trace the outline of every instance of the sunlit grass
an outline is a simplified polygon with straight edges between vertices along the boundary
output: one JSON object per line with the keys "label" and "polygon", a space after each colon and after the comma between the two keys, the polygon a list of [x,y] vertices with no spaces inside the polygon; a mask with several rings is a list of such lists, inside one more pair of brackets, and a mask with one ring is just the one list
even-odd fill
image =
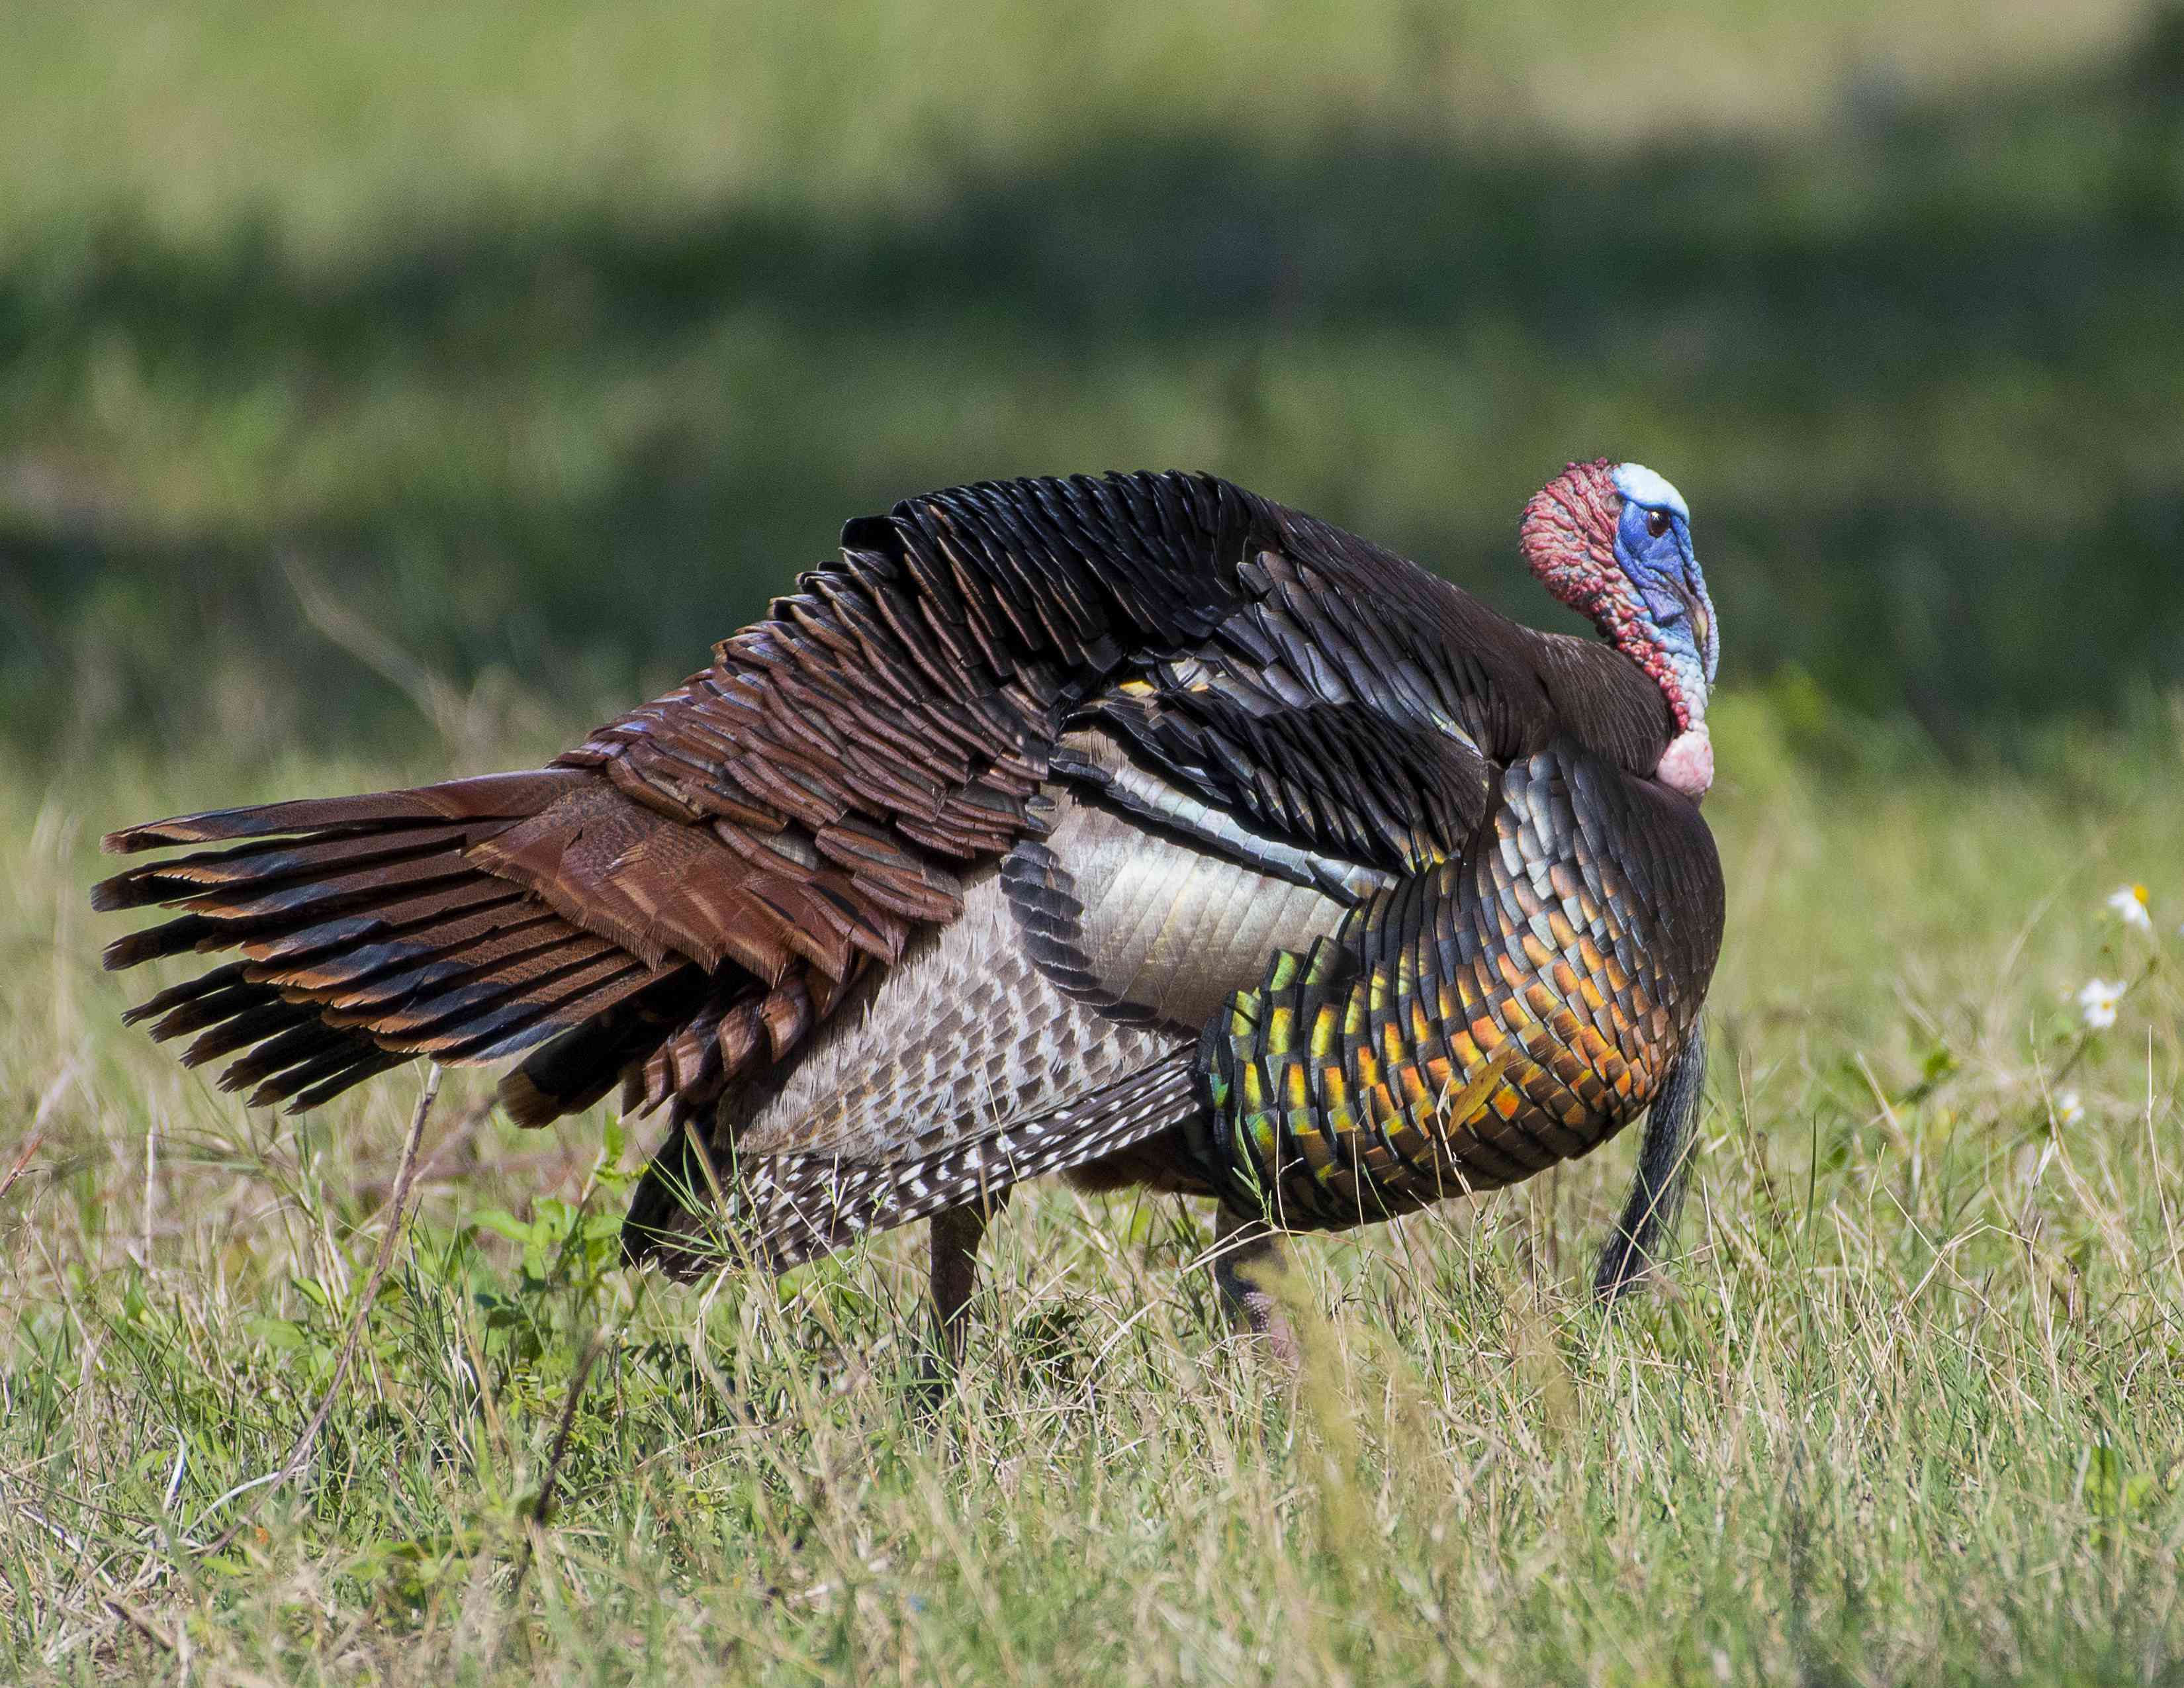
{"label": "sunlit grass", "polygon": [[1915,6],[1857,0],[1818,11],[1783,0],[1633,0],[1547,11],[1385,0],[1021,4],[1019,0],[838,0],[807,6],[643,0],[608,11],[550,0],[511,13],[482,5],[391,0],[338,11],[304,4],[93,0],[80,8],[14,8],[0,18],[0,144],[12,166],[0,180],[0,230],[13,235],[92,211],[133,207],[160,234],[192,242],[254,220],[306,254],[338,254],[426,219],[577,203],[599,191],[663,205],[732,197],[816,198],[854,205],[917,200],[962,166],[1041,166],[1086,135],[1155,127],[1212,129],[1279,152],[1358,121],[1433,139],[1468,140],[1515,127],[1619,143],[1722,128],[1773,131],[1832,116],[1847,75],[1925,91],[2099,56],[2127,41],[2142,13],[2131,0],[1924,0]]}
{"label": "sunlit grass", "polygon": [[[1217,1323],[1202,1270],[1206,1218],[1168,1203],[1099,1203],[1043,1188],[997,1227],[967,1375],[937,1416],[920,1411],[917,1240],[790,1278],[676,1290],[610,1265],[623,1184],[640,1156],[603,1111],[531,1136],[489,1118],[481,1076],[451,1073],[427,1137],[422,1201],[306,1478],[289,1490],[235,1491],[276,1467],[322,1393],[380,1235],[416,1076],[389,1075],[302,1124],[246,1113],[115,1020],[129,994],[93,964],[109,926],[84,911],[100,828],[190,805],[420,777],[448,753],[336,765],[292,757],[8,771],[4,783],[0,1094],[29,1158],[0,1203],[0,1675],[84,1680],[291,1681],[975,1680],[1205,1682],[2141,1680],[2184,1663],[2184,1324],[2179,963],[2184,963],[2184,791],[2127,772],[2177,755],[2174,736],[2100,746],[2116,784],[2094,804],[2000,776],[1819,781],[1782,754],[1774,708],[1733,699],[1721,710],[1724,783],[1709,804],[1730,883],[1731,932],[1713,1001],[1719,1054],[1697,1189],[1669,1287],[1606,1321],[1581,1292],[1628,1166],[1626,1145],[1497,1199],[1295,1251],[1311,1359],[1298,1394]],[[595,1334],[609,1343],[577,1406],[550,1518],[532,1516],[577,1355]],[[2087,1032],[2075,994],[2089,978],[2140,980],[2109,1031]],[[2123,883],[2147,885],[2152,933],[2126,924],[2105,900]],[[547,721],[476,754],[521,761],[566,724]],[[209,1560],[192,1552],[242,1518],[241,1535]]]}
{"label": "sunlit grass", "polygon": [[687,669],[860,515],[914,491],[994,476],[1173,465],[1209,470],[1395,546],[1510,607],[1531,587],[1507,565],[1515,512],[1563,460],[1597,453],[1652,464],[1691,496],[1739,681],[1797,667],[1869,716],[1912,712],[1954,755],[2055,707],[2120,713],[2136,677],[2174,672],[2184,276],[2184,13],[2121,1],[1599,6],[930,3],[498,8],[449,4],[15,7],[0,25],[0,730],[39,744],[65,723],[173,746],[221,727],[204,664],[313,696],[322,744],[384,722],[383,691],[300,634],[277,562],[303,556],[375,621],[450,672],[585,673],[603,705]]}
{"label": "sunlit grass", "polygon": [[[2138,1680],[2184,1674],[2183,719],[2173,700],[2184,229],[2176,29],[2138,4],[1639,0],[1612,7],[895,4],[485,8],[97,3],[0,14],[0,1680],[31,1681],[1396,1683]],[[792,1276],[677,1290],[611,1264],[624,1188],[657,1126],[593,1114],[528,1135],[492,1117],[485,1075],[451,1073],[428,1128],[421,1207],[376,1305],[359,1310],[419,1075],[390,1074],[303,1123],[248,1114],[118,1020],[145,985],[98,972],[98,833],[149,815],[534,763],[647,682],[671,683],[861,511],[917,488],[992,474],[1203,466],[1400,546],[1538,619],[1509,540],[1521,501],[1563,457],[1602,450],[1654,463],[1691,493],[1729,642],[1712,799],[1730,894],[1702,1167],[1669,1283],[1607,1321],[1582,1292],[1630,1168],[1628,1144],[1494,1200],[1295,1250],[1310,1362],[1296,1392],[1214,1317],[1203,1212],[1039,1189],[995,1228],[967,1373],[937,1414],[919,1404],[919,1238]],[[270,1487],[360,1312],[362,1348],[301,1481]],[[538,1504],[582,1357],[596,1340],[548,1514]],[[2096,979],[2131,987],[2095,1030],[2080,998]],[[2108,901],[2145,884],[2147,932]]]}

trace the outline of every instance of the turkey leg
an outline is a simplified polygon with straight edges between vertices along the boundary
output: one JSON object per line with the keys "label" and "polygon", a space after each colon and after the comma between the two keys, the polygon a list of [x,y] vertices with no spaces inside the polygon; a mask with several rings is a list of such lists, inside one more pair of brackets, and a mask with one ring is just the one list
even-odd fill
{"label": "turkey leg", "polygon": [[1259,1218],[1240,1217],[1224,1204],[1217,1212],[1213,1272],[1215,1280],[1228,1317],[1265,1340],[1275,1358],[1291,1373],[1299,1369],[1301,1354],[1293,1330],[1274,1295],[1261,1282],[1263,1274],[1281,1268],[1280,1236]]}
{"label": "turkey leg", "polygon": [[1692,1136],[1703,1095],[1708,1055],[1703,1027],[1695,1025],[1647,1113],[1632,1189],[1600,1261],[1594,1282],[1597,1297],[1611,1302],[1638,1285],[1665,1257],[1673,1241],[1676,1217],[1690,1181],[1694,1158]]}
{"label": "turkey leg", "polygon": [[965,1354],[970,1302],[977,1289],[977,1251],[991,1219],[1005,1206],[1008,1192],[1005,1189],[932,1217],[929,1227],[929,1287],[934,1324],[935,1347],[927,1360],[926,1373],[928,1382],[960,1368]]}

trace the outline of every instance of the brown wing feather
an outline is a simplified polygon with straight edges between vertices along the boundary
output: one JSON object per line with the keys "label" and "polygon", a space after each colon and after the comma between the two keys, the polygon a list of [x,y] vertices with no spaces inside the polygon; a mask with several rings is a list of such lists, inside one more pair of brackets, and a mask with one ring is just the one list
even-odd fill
{"label": "brown wing feather", "polygon": [[805,577],[802,593],[716,649],[711,668],[599,731],[549,768],[396,792],[209,812],[124,829],[106,842],[116,852],[223,842],[240,846],[126,870],[94,892],[99,908],[164,907],[174,917],[109,950],[114,967],[190,950],[241,950],[242,967],[183,1000],[163,992],[155,1035],[198,1034],[187,1059],[238,1056],[226,1077],[262,1102],[323,1097],[405,1055],[486,1061],[539,1047],[505,1089],[516,1116],[534,1123],[593,1100],[626,1071],[640,1103],[676,1095],[695,1110],[752,1066],[788,1058],[862,967],[894,961],[915,924],[955,919],[962,892],[951,865],[1000,855],[1024,829],[1063,703],[1089,690],[1131,650],[1178,649],[1233,608],[1245,536],[1268,508],[1215,482],[1148,476],[1128,485],[1085,481],[963,489],[904,504],[889,518],[852,524],[840,566]]}

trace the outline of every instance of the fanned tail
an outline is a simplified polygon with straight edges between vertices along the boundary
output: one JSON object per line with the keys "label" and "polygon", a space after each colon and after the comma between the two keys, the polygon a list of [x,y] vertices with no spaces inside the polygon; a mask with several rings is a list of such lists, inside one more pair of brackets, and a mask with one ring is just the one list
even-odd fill
{"label": "fanned tail", "polygon": [[219,811],[126,827],[103,841],[114,854],[202,843],[233,844],[130,868],[94,888],[93,906],[104,911],[159,905],[175,917],[109,944],[105,965],[120,969],[190,951],[238,950],[242,957],[154,995],[125,1016],[161,1041],[194,1036],[181,1058],[192,1067],[232,1056],[220,1082],[255,1106],[315,1106],[376,1073],[422,1054],[448,1063],[485,1062],[513,1055],[588,1022],[688,968],[664,967],[566,919],[522,884],[491,872],[480,858],[490,844],[593,782],[572,770],[484,777],[411,790]]}

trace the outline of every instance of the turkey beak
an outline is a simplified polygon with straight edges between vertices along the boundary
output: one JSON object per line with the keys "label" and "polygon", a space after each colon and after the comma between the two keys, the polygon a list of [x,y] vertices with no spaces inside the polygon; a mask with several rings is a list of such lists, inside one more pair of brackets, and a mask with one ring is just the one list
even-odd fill
{"label": "turkey beak", "polygon": [[[1707,656],[1713,643],[1713,613],[1688,531],[1680,529],[1677,535],[1679,557],[1682,566],[1670,583],[1670,590],[1684,609],[1702,663],[1707,663]],[[1708,663],[1709,683],[1712,679],[1711,663]]]}
{"label": "turkey beak", "polygon": [[1697,650],[1702,656],[1708,646],[1712,631],[1710,612],[1704,597],[1682,579],[1667,582],[1667,589],[1682,607]]}

